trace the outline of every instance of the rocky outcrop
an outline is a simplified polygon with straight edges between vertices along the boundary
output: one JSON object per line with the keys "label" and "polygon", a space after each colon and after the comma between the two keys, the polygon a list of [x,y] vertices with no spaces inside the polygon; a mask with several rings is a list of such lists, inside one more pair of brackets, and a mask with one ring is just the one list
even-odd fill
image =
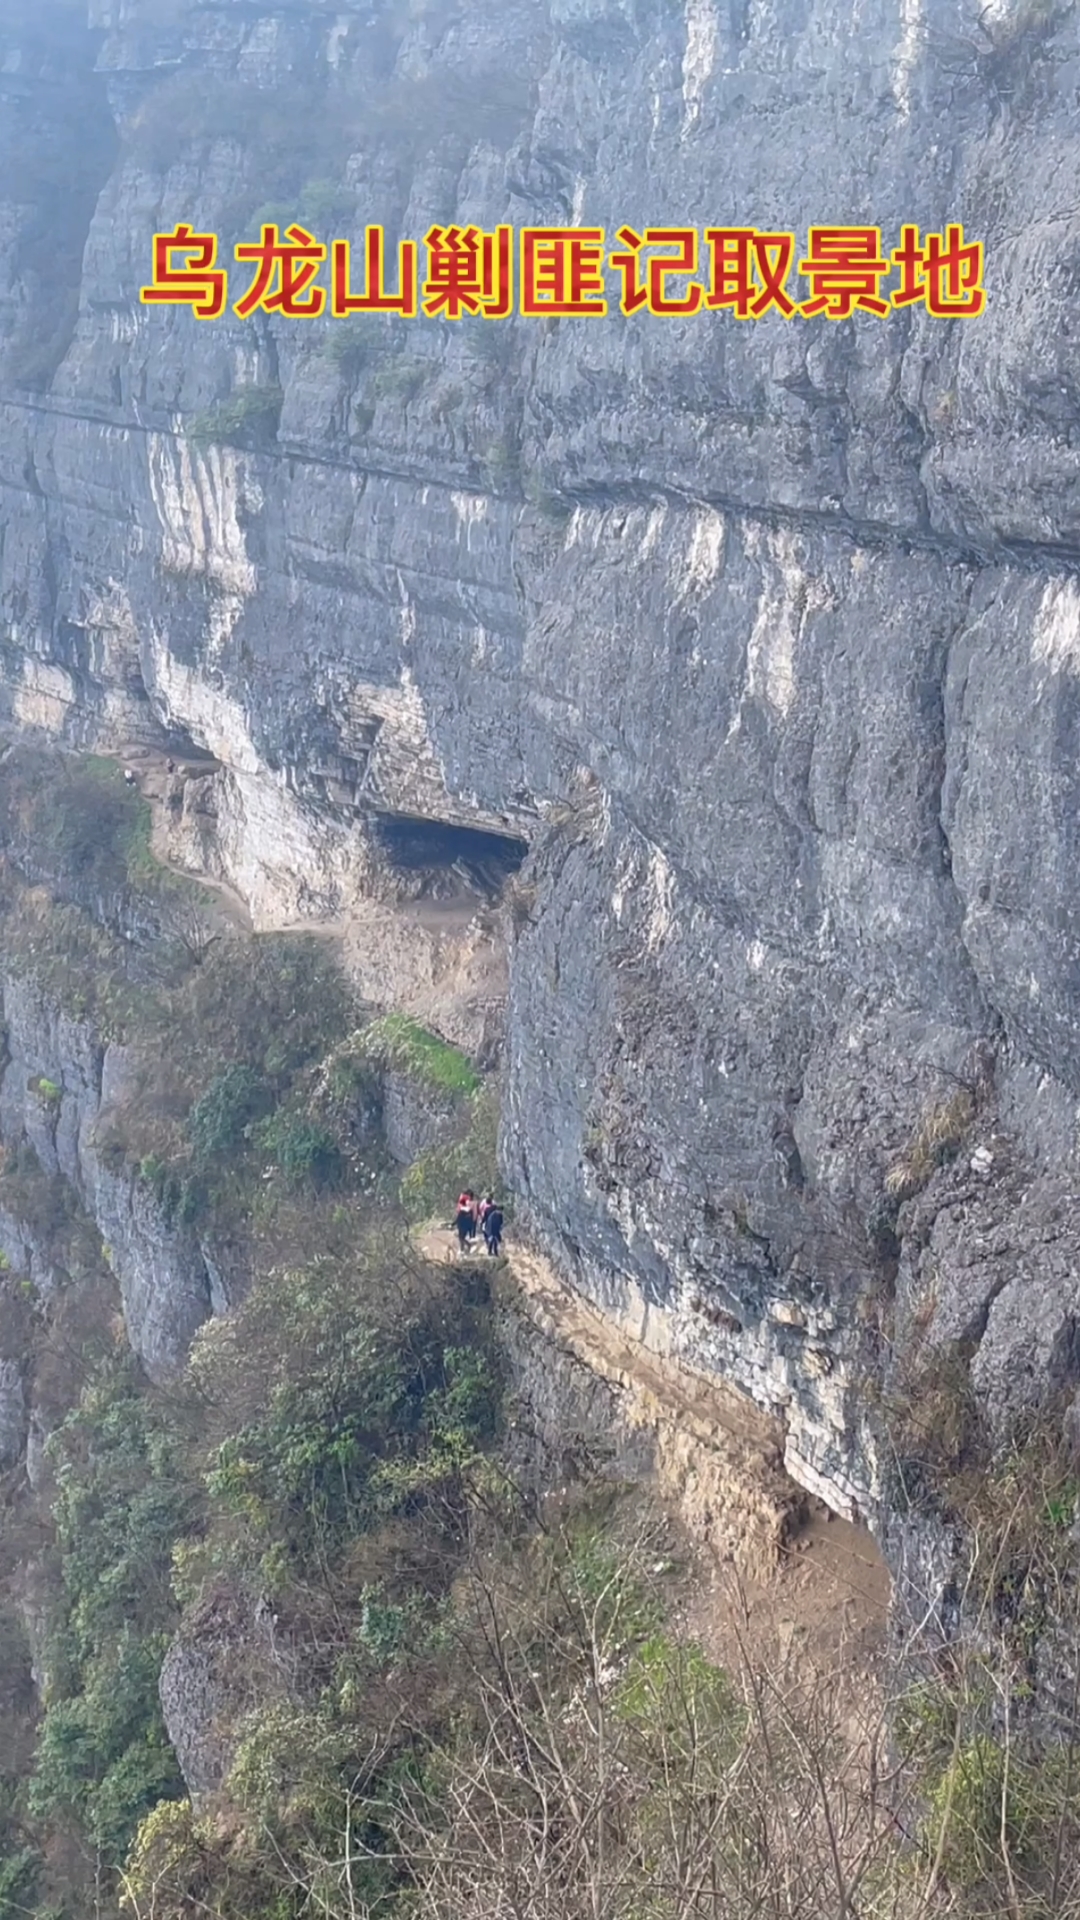
{"label": "rocky outcrop", "polygon": [[[28,978],[7,977],[0,985],[9,1056],[0,1079],[0,1136],[8,1153],[27,1140],[43,1172],[68,1182],[101,1234],[106,1259],[117,1276],[128,1339],[152,1378],[159,1381],[175,1373],[182,1364],[195,1331],[212,1310],[211,1268],[196,1231],[170,1224],[154,1194],[132,1169],[113,1170],[101,1157],[100,1123],[121,1091],[131,1066],[121,1045],[102,1042],[89,1026],[66,1015],[49,1002]],[[56,1278],[47,1223],[0,1218],[0,1241],[11,1265],[47,1294]]]}
{"label": "rocky outcrop", "polygon": [[274,1693],[274,1620],[264,1602],[256,1617],[237,1596],[224,1592],[207,1599],[188,1615],[167,1651],[159,1678],[159,1692],[165,1725],[190,1794],[194,1797],[212,1792],[221,1785],[232,1758],[243,1711],[256,1696],[264,1701]]}
{"label": "rocky outcrop", "polygon": [[[834,6],[537,0],[324,14],[301,5],[99,3],[97,77],[82,41],[80,86],[108,95],[121,143],[88,226],[78,325],[54,376],[35,390],[9,370],[0,413],[4,715],[76,743],[132,737],[193,743],[215,756],[213,858],[260,923],[342,913],[371,886],[378,823],[401,815],[529,840],[532,858],[515,891],[504,1163],[545,1247],[586,1296],[617,1319],[650,1315],[671,1351],[740,1388],[777,1427],[786,1468],[803,1487],[885,1529],[890,1506],[866,1385],[888,1366],[887,1316],[928,1347],[966,1330],[980,1402],[997,1419],[1046,1387],[1080,1385],[1076,1321],[1078,1022],[1075,732],[1080,644],[1075,370],[1070,357],[1076,16],[1064,9],[995,7],[974,26],[953,0],[871,0],[854,34]],[[230,242],[267,200],[268,181],[295,212],[331,180],[331,227],[422,236],[431,223],[756,223],[879,222],[890,245],[904,220],[938,231],[955,219],[986,244],[987,312],[967,323],[922,313],[736,324],[728,314],[402,326],[355,339],[333,322],[196,320],[138,304],[156,227],[191,215]],[[217,409],[244,390],[259,411],[232,446]],[[129,1266],[127,1298],[139,1334],[149,1293]],[[201,1310],[195,1268],[177,1327]],[[49,1152],[51,1120],[19,1107]],[[45,68],[22,69],[49,113]]]}
{"label": "rocky outcrop", "polygon": [[407,1165],[428,1150],[451,1126],[460,1101],[427,1085],[415,1075],[405,1070],[388,1067],[381,1074],[381,1123],[386,1145],[392,1156],[402,1165]]}
{"label": "rocky outcrop", "polygon": [[19,1364],[16,1359],[0,1359],[0,1467],[8,1467],[20,1460],[26,1443],[28,1418],[25,1394]]}
{"label": "rocky outcrop", "polygon": [[666,1341],[666,1327],[648,1314],[624,1322],[599,1312],[562,1283],[546,1261],[516,1240],[509,1268],[497,1275],[498,1324],[525,1420],[511,1447],[529,1460],[528,1439],[542,1470],[568,1478],[606,1471],[653,1481],[679,1514],[689,1534],[719,1560],[734,1564],[742,1577],[767,1580],[808,1514],[806,1496],[783,1468],[782,1429],[731,1388],[684,1365]]}

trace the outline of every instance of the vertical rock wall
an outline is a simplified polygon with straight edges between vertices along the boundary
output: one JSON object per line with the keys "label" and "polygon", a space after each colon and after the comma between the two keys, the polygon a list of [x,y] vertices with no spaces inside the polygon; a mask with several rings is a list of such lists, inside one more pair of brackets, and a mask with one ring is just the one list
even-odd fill
{"label": "vertical rock wall", "polygon": [[[890,1503],[866,1391],[889,1365],[891,1314],[909,1353],[965,1331],[987,1415],[1077,1382],[1077,663],[1077,393],[1071,300],[1080,240],[1073,187],[1079,32],[1072,10],[877,0],[847,10],[828,0],[496,0],[401,10],[102,0],[68,44],[87,126],[108,97],[118,148],[101,144],[71,343],[52,372],[6,361],[0,404],[0,701],[6,721],[79,743],[137,737],[194,741],[223,762],[220,863],[260,921],[347,911],[369,884],[372,811],[449,821],[529,838],[512,969],[505,1166],[547,1247],[594,1301],[651,1321],[675,1351],[737,1384],[782,1425],[789,1471],[840,1508],[884,1522]],[[366,221],[419,238],[431,223],[751,223],[799,230],[820,221],[965,226],[986,245],[987,312],[976,322],[942,322],[912,308],[880,319],[735,322],[727,315],[453,325],[417,321],[350,345],[331,323],[197,321],[138,304],[153,232],[188,216],[232,245],[270,196],[359,242]],[[21,141],[16,75],[50,126],[70,111],[23,16],[8,31],[3,109]],[[264,403],[238,448],[206,435],[222,407],[253,391]],[[125,1283],[134,1324],[150,1325],[151,1261]],[[205,1310],[205,1283],[193,1253],[184,1314]],[[36,295],[12,266],[16,333]]]}

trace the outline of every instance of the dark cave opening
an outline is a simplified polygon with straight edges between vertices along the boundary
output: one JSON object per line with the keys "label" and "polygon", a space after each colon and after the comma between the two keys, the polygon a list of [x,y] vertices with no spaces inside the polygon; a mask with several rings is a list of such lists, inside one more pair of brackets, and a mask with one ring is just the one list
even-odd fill
{"label": "dark cave opening", "polygon": [[391,870],[404,876],[455,879],[462,888],[494,899],[510,876],[519,869],[528,850],[527,843],[518,837],[417,817],[377,814],[372,817],[371,834],[376,847]]}

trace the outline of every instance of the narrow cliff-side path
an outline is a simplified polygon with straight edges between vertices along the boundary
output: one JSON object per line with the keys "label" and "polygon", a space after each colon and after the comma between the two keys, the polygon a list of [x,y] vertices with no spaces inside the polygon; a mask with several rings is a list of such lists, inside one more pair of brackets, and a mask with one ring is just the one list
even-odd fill
{"label": "narrow cliff-side path", "polygon": [[[159,749],[143,746],[133,746],[115,750],[113,756],[120,766],[135,773],[140,796],[151,808],[151,851],[159,866],[211,894],[221,924],[249,934],[253,928],[252,918],[243,896],[226,881],[210,876],[202,869],[194,871],[170,857],[162,829],[163,811],[167,805],[170,787],[178,780],[206,778],[219,764],[211,760],[168,755]],[[171,758],[175,771],[168,770]]]}
{"label": "narrow cliff-side path", "polygon": [[888,1571],[869,1533],[828,1511],[794,1485],[782,1466],[782,1435],[774,1422],[722,1381],[697,1373],[671,1354],[656,1354],[562,1279],[547,1260],[511,1237],[495,1262],[482,1251],[460,1255],[455,1232],[431,1223],[417,1230],[415,1243],[425,1258],[489,1267],[495,1298],[524,1312],[554,1350],[553,1363],[582,1367],[611,1388],[613,1421],[628,1432],[645,1433],[651,1444],[657,1490],[673,1507],[700,1553],[699,1574],[688,1602],[686,1628],[720,1664],[731,1666],[749,1654],[769,1671],[801,1671],[817,1678],[842,1674],[854,1691],[876,1671],[883,1651],[889,1595]]}
{"label": "narrow cliff-side path", "polygon": [[212,894],[217,928],[318,938],[331,948],[362,1001],[403,1011],[473,1055],[482,1055],[497,1042],[508,988],[506,953],[485,903],[464,889],[444,899],[354,896],[334,918],[254,920],[246,897],[224,877],[206,872],[214,837],[177,833],[175,808],[183,794],[221,771],[221,764],[209,755],[193,755],[140,744],[114,748],[109,755],[136,776],[139,793],[151,808],[151,851],[161,866]]}

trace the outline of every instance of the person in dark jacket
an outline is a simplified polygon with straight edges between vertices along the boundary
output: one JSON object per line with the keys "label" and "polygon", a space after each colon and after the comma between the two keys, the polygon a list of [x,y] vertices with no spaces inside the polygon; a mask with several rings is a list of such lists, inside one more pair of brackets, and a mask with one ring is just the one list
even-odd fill
{"label": "person in dark jacket", "polygon": [[496,1202],[492,1202],[484,1217],[483,1226],[484,1237],[489,1255],[494,1256],[499,1252],[503,1227],[503,1212]]}
{"label": "person in dark jacket", "polygon": [[455,1225],[458,1236],[460,1250],[464,1252],[468,1243],[475,1236],[475,1217],[472,1210],[471,1196],[464,1192],[459,1197],[455,1220]]}

